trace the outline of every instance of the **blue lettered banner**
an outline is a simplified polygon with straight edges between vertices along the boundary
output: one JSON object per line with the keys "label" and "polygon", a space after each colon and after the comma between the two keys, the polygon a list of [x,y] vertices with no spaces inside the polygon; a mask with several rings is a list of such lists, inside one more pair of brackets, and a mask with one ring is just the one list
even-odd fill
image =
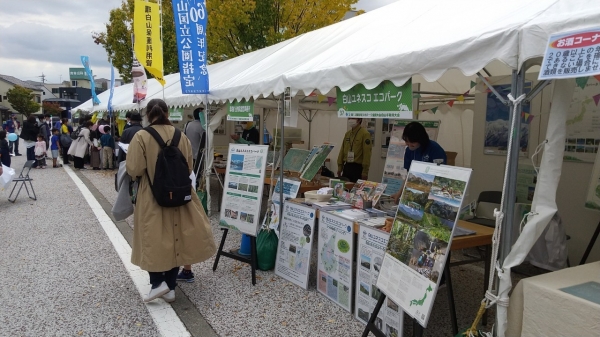
{"label": "blue lettered banner", "polygon": [[89,57],[87,56],[81,56],[81,61],[83,65],[88,76],[89,80],[91,84],[91,91],[94,105],[95,104],[99,104],[101,103],[96,94],[95,89],[95,84],[89,62]]}
{"label": "blue lettered banner", "polygon": [[114,92],[115,78],[114,71],[114,67],[111,62],[111,74],[110,89],[110,93],[107,106],[109,115],[112,119],[113,106],[112,108],[112,101]]}
{"label": "blue lettered banner", "polygon": [[172,0],[174,14],[178,52],[180,76],[181,87],[183,94],[209,94],[209,83],[207,65],[207,40],[206,36],[207,16],[206,8],[204,0]]}

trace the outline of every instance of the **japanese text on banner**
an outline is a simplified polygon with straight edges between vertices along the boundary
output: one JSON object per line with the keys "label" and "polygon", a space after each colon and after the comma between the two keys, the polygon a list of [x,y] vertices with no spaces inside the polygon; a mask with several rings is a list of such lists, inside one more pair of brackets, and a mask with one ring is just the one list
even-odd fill
{"label": "japanese text on banner", "polygon": [[155,3],[138,0],[135,3],[134,18],[134,50],[136,57],[148,72],[164,87],[165,83],[163,76],[163,55],[160,28],[160,10],[159,5]]}
{"label": "japanese text on banner", "polygon": [[207,38],[206,34],[207,18],[207,14],[204,0],[172,0],[174,13],[179,61],[181,89],[183,94],[207,94],[209,91],[209,86],[207,62]]}
{"label": "japanese text on banner", "polygon": [[539,75],[539,79],[546,79],[569,78],[590,76],[600,74],[600,28],[595,28],[574,32],[557,34],[550,36],[548,44]]}

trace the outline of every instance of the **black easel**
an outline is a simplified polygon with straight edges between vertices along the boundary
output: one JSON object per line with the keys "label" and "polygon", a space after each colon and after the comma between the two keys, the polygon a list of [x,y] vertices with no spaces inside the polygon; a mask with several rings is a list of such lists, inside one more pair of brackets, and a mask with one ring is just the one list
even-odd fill
{"label": "black easel", "polygon": [[216,271],[220,257],[223,256],[240,261],[241,262],[250,264],[251,268],[252,278],[252,284],[255,285],[256,283],[256,270],[257,266],[256,245],[256,236],[250,236],[251,253],[249,258],[242,255],[231,252],[227,252],[223,251],[224,244],[228,233],[229,229],[225,228],[221,228],[223,231],[221,242],[213,265],[213,271]]}
{"label": "black easel", "polygon": [[[452,326],[453,336],[458,334],[458,327],[456,315],[454,299],[451,279],[450,270],[450,252],[448,252],[445,265],[444,272],[445,281],[447,285],[447,293]],[[385,294],[381,293],[380,297],[363,332],[362,337],[367,337],[370,331],[375,337],[387,337],[384,333],[376,327],[374,323],[385,300],[386,296]],[[413,319],[413,337],[422,337],[425,329],[418,323],[416,319]]]}
{"label": "black easel", "polygon": [[585,264],[586,261],[600,233],[600,222],[599,222],[593,235],[587,247],[581,260],[579,264],[581,265]]}

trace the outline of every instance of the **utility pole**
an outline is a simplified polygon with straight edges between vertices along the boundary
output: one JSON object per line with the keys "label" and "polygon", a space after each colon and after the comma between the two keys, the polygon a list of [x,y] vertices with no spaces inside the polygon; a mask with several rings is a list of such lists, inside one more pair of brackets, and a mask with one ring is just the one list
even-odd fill
{"label": "utility pole", "polygon": [[46,76],[44,74],[43,72],[42,75],[37,77],[41,78],[43,84],[45,84],[45,80]]}

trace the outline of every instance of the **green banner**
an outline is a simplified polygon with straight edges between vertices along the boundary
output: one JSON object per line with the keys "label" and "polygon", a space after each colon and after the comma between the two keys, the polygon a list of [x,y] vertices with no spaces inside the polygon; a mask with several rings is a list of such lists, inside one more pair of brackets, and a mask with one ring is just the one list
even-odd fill
{"label": "green banner", "polygon": [[254,110],[254,106],[253,102],[242,101],[240,102],[236,101],[228,103],[227,118],[228,121],[253,121]]}
{"label": "green banner", "polygon": [[175,108],[169,110],[169,120],[174,121],[182,121],[183,119],[183,108]]}
{"label": "green banner", "polygon": [[126,113],[128,112],[124,111],[120,111],[118,116],[118,120],[126,120]]}
{"label": "green banner", "polygon": [[395,86],[391,81],[384,81],[376,87],[368,90],[360,83],[344,93],[338,87],[337,92],[337,97],[338,117],[347,118],[382,118],[409,119],[413,119],[412,94],[412,81],[410,80],[400,87]]}
{"label": "green banner", "polygon": [[89,78],[85,70],[85,68],[69,68],[69,76],[70,80],[89,80]]}
{"label": "green banner", "polygon": [[[395,126],[399,126],[404,127],[410,123],[414,122],[418,122],[423,125],[425,129],[435,128],[439,128],[441,122],[437,121],[431,121],[411,120],[396,120],[393,125]],[[435,140],[437,139],[433,139],[431,140]]]}

